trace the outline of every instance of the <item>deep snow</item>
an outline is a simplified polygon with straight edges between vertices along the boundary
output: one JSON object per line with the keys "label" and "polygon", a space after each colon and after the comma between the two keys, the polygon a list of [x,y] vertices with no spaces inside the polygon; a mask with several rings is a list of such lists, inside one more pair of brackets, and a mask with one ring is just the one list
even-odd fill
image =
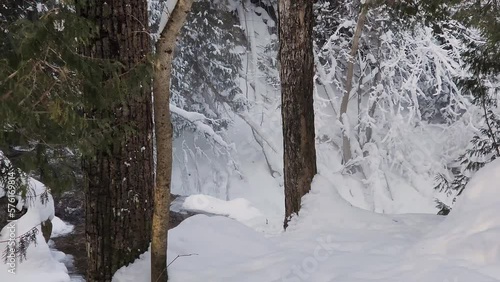
{"label": "deep snow", "polygon": [[[29,246],[27,252],[27,259],[22,262],[17,258],[15,266],[15,274],[8,272],[11,268],[9,264],[3,263],[3,256],[0,265],[0,281],[29,282],[39,281],[40,282],[67,282],[71,280],[64,262],[70,259],[68,256],[61,252],[51,249],[43,237],[40,228],[40,222],[51,219],[53,226],[52,237],[61,236],[67,234],[73,230],[73,226],[67,224],[60,219],[54,216],[54,205],[52,196],[49,193],[47,201],[42,202],[40,197],[46,190],[46,186],[33,178],[29,178],[29,197],[24,201],[19,197],[19,205],[27,208],[27,213],[17,220],[12,222],[15,227],[14,231],[16,236],[20,236],[35,227],[39,230],[36,239],[37,243]],[[3,255],[7,248],[10,231],[8,225],[2,228],[0,235],[0,251]],[[0,187],[0,192],[4,192],[3,187]],[[5,194],[0,194],[1,198]]]}
{"label": "deep snow", "polygon": [[[269,20],[265,11],[254,12],[251,5],[246,12],[240,5],[238,13],[246,14],[240,25],[245,29],[251,48],[243,58],[242,88],[253,106],[240,116],[231,113],[233,122],[227,132],[208,135],[229,147],[231,162],[221,157],[205,138],[187,132],[174,141],[174,169],[172,189],[174,193],[190,196],[181,206],[188,210],[222,215],[218,216],[199,215],[188,219],[169,233],[169,262],[179,255],[194,254],[177,259],[169,268],[173,282],[206,281],[222,282],[321,281],[358,282],[369,281],[468,282],[499,281],[499,191],[494,187],[500,173],[498,163],[483,169],[482,177],[471,183],[449,217],[405,213],[436,213],[432,180],[437,172],[446,172],[445,166],[467,145],[474,130],[466,115],[461,122],[442,126],[422,123],[411,127],[403,120],[391,119],[391,123],[379,133],[378,139],[389,141],[368,149],[373,156],[383,156],[392,151],[396,160],[389,165],[377,157],[366,160],[366,176],[342,174],[339,155],[339,127],[336,114],[330,110],[331,99],[338,104],[341,94],[331,98],[322,87],[316,87],[315,106],[319,176],[315,180],[313,190],[304,199],[300,216],[295,218],[286,232],[282,232],[283,210],[283,178],[270,172],[267,163],[278,172],[282,170],[280,96],[278,90],[268,86],[264,74],[257,66],[257,61],[263,57],[264,50],[277,36],[268,32]],[[19,265],[19,275],[13,276],[0,266],[0,281],[61,282],[70,280],[63,263],[70,258],[61,253],[52,251],[39,235],[39,245],[30,247],[27,261]],[[149,281],[149,252],[133,264],[116,272],[115,281]],[[265,139],[261,148],[254,139],[250,125]],[[40,213],[21,219],[33,222],[41,220]],[[192,114],[174,106],[173,111],[186,117]],[[42,208],[42,217],[51,217],[53,212]],[[381,215],[364,210],[397,215]]]}
{"label": "deep snow", "polygon": [[[353,178],[330,172],[328,179],[320,174],[315,177],[311,192],[304,197],[300,215],[293,218],[286,232],[280,230],[282,213],[279,207],[260,210],[259,206],[273,206],[241,198],[225,201],[205,195],[191,195],[181,205],[182,209],[221,215],[217,216],[199,215],[189,218],[169,232],[169,262],[180,256],[168,267],[172,282],[276,282],[281,281],[338,282],[366,282],[373,281],[396,282],[406,281],[423,282],[479,282],[500,281],[500,202],[498,184],[500,180],[500,160],[496,160],[479,171],[472,179],[450,215],[446,217],[428,214],[400,214],[396,215],[380,214],[358,208],[349,203],[340,192],[345,191],[356,185]],[[0,263],[0,281],[38,282],[63,282],[71,281],[63,262],[72,259],[62,253],[51,249],[38,234],[38,245],[29,247],[27,260],[19,264],[15,276],[8,273],[6,265]],[[69,233],[72,228],[54,216],[51,208],[34,201],[24,203],[31,206],[30,211],[18,221],[19,226],[25,229],[33,223],[53,216],[54,236]],[[139,281],[149,281],[149,251],[132,264],[119,270],[114,277],[114,282]],[[45,187],[38,182],[33,182],[38,192]],[[281,197],[277,196],[267,200],[275,201]],[[6,244],[0,244],[2,250]]]}
{"label": "deep snow", "polygon": [[[500,159],[484,167],[472,180],[449,217],[419,214],[391,215],[377,214],[354,207],[342,198],[338,192],[339,187],[320,175],[315,177],[312,191],[304,197],[300,216],[294,217],[287,231],[277,235],[269,235],[246,226],[234,219],[218,216],[197,215],[188,219],[169,232],[169,261],[173,260],[177,255],[192,255],[179,258],[168,267],[172,282],[199,282],[203,281],[224,282],[275,282],[279,281],[346,282],[382,281],[387,282],[413,281],[418,282],[477,282],[500,281],[500,220],[498,216],[500,209],[500,191],[498,185],[500,178]],[[149,253],[146,253],[133,264],[118,271],[114,278],[114,282],[149,281]],[[233,206],[237,214],[242,208],[232,203],[207,201],[207,212],[219,209],[230,215]]]}
{"label": "deep snow", "polygon": [[[9,265],[0,262],[0,281],[29,282],[60,282],[79,281],[71,279],[65,264],[71,262],[72,258],[62,252],[56,250],[51,247],[51,241],[47,244],[40,231],[37,236],[37,245],[32,244],[28,249],[27,259],[22,262],[18,260],[16,266],[16,274],[8,273]],[[53,237],[65,235],[72,231],[73,226],[67,224],[57,217],[53,217]],[[18,222],[18,226],[27,226],[28,221],[24,221],[24,215]],[[0,250],[3,252],[6,248],[6,243],[0,243]],[[2,235],[0,240],[4,240]]]}

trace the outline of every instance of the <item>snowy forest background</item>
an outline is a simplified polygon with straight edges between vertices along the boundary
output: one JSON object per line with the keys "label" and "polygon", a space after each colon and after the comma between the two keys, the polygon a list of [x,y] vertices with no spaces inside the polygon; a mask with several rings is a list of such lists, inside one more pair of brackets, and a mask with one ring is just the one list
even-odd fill
{"label": "snowy forest background", "polygon": [[[319,171],[334,182],[347,181],[340,193],[353,204],[362,208],[382,213],[433,212],[436,197],[449,206],[457,192],[435,193],[436,177],[442,176],[451,182],[459,171],[469,176],[475,171],[467,172],[457,159],[471,147],[471,141],[485,126],[484,110],[481,103],[474,103],[474,96],[459,83],[473,75],[463,57],[470,43],[482,44],[479,30],[468,28],[451,19],[426,24],[422,13],[398,20],[384,7],[369,9],[354,60],[354,74],[347,112],[348,122],[340,123],[340,104],[346,90],[345,75],[350,56],[351,44],[360,11],[360,3],[348,1],[319,1],[315,6],[316,25],[315,52],[316,83],[315,101]],[[181,36],[175,61],[172,104],[175,131],[173,192],[180,195],[204,194],[227,200],[240,197],[251,198],[256,206],[270,198],[281,198],[281,135],[280,96],[277,54],[276,3],[263,1],[216,3],[196,3]],[[342,130],[346,131],[351,144],[352,158],[344,166],[342,158]],[[491,100],[496,100],[498,84],[494,79],[485,78]],[[496,113],[495,106],[488,106],[487,110]]]}
{"label": "snowy forest background", "polygon": [[[481,30],[464,24],[448,15],[434,16],[424,9],[397,14],[387,5],[375,5],[363,11],[361,1],[321,0],[314,3],[315,26],[314,30],[315,82],[314,99],[318,174],[322,177],[314,183],[322,187],[332,183],[342,198],[355,207],[372,212],[391,215],[391,220],[398,220],[414,229],[389,229],[389,240],[396,240],[395,233],[408,239],[431,230],[418,227],[437,223],[442,218],[421,216],[411,219],[394,215],[416,213],[447,214],[471,177],[483,166],[499,156],[500,120],[497,106],[500,85],[497,73],[480,74],[476,72],[473,54],[479,56],[486,41]],[[172,208],[227,216],[270,238],[281,236],[284,216],[280,78],[278,69],[277,0],[201,0],[195,2],[179,37],[173,63],[171,109],[174,128],[172,194],[180,195],[184,202],[175,202]],[[354,222],[360,219],[360,226],[370,226],[370,217],[358,209],[355,213],[328,192],[318,189],[333,199],[331,209],[327,200],[305,202],[305,225],[300,228],[300,219],[290,230],[303,234],[319,225],[339,224],[327,216],[330,212],[351,213],[345,220]],[[246,230],[222,219],[196,218],[179,226],[169,239],[202,243],[190,233],[205,231],[210,234],[217,228],[227,228],[236,232],[218,240],[239,247],[237,237],[261,248]],[[41,244],[21,266],[28,273],[44,273],[46,281],[69,281],[64,268],[53,257],[44,265],[37,265],[37,258],[48,258]],[[371,281],[341,275],[335,280],[330,276],[295,276],[289,280],[271,275],[272,279],[231,275],[229,271],[226,277],[220,275],[210,281]],[[140,273],[148,259],[143,257],[139,262],[116,273],[115,281],[142,281]],[[206,281],[189,274],[203,263],[193,258],[193,265],[173,264],[175,281]],[[500,248],[492,264],[477,277],[467,273],[475,281],[499,281],[500,275],[493,267],[500,260]],[[163,3],[151,0],[150,11],[153,35],[161,24]],[[191,253],[187,244],[174,242],[168,256]],[[35,205],[41,221],[53,217],[54,211],[44,205]],[[450,281],[438,272],[430,271],[423,281]],[[362,29],[357,50],[351,55],[357,27]],[[378,217],[371,222],[382,230],[386,220]],[[346,145],[343,134],[348,140],[350,156],[342,155]],[[313,214],[326,214],[318,218],[319,223],[307,217]],[[345,78],[350,66],[353,71],[352,82]],[[481,81],[481,96],[475,84],[470,81]],[[324,209],[315,209],[312,203],[320,203]],[[404,277],[399,274],[390,278],[399,281]],[[352,251],[355,246],[347,246],[344,251]],[[342,103],[347,103],[347,111],[342,110]],[[210,277],[210,269],[201,269]],[[227,254],[214,252],[220,258]],[[213,269],[223,269],[217,263]],[[379,281],[394,281],[386,277]],[[344,101],[346,92],[352,94]]]}

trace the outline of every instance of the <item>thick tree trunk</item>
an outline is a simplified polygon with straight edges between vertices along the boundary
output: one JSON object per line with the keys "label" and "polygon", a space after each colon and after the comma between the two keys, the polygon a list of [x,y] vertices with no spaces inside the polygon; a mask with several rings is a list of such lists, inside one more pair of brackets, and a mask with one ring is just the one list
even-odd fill
{"label": "thick tree trunk", "polygon": [[[86,233],[88,260],[87,282],[109,282],[117,269],[132,262],[148,249],[151,237],[152,202],[153,186],[152,111],[151,94],[147,87],[142,87],[127,97],[120,105],[105,112],[97,113],[98,117],[111,118],[116,124],[112,134],[115,139],[110,141],[105,148],[98,148],[95,156],[84,160],[83,166],[86,178],[85,202],[86,206]],[[111,0],[105,1],[87,0],[81,1],[78,12],[83,16],[96,22],[100,28],[100,36],[84,51],[85,55],[97,58],[119,60],[123,65],[124,74],[140,63],[145,63],[145,57],[150,51],[150,39],[147,31],[148,23],[147,0]],[[131,134],[124,134],[122,125],[132,126],[135,131]],[[103,95],[107,93],[97,93]]]}
{"label": "thick tree trunk", "polygon": [[279,58],[281,65],[280,71],[282,94],[282,114],[284,149],[285,211],[284,229],[286,228],[291,214],[299,212],[302,196],[309,192],[312,180],[317,171],[316,163],[314,115],[313,100],[313,91],[314,63],[312,33],[313,27],[313,1],[307,0],[279,0],[279,31],[280,45]]}
{"label": "thick tree trunk", "polygon": [[154,94],[154,109],[157,155],[156,183],[154,195],[154,206],[151,253],[151,281],[155,282],[159,281],[164,282],[168,281],[167,266],[167,250],[170,196],[170,192],[172,165],[172,137],[173,133],[169,108],[170,102],[170,84],[172,67],[172,63],[176,41],[178,35],[192,6],[193,0],[178,0],[177,4],[172,12],[165,28],[161,31],[161,35],[156,45],[157,49],[158,61],[155,67],[153,88]]}

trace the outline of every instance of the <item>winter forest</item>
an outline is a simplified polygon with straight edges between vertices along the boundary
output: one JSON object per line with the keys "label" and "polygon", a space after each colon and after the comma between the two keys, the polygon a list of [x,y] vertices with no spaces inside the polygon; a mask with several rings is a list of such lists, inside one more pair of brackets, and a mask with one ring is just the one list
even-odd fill
{"label": "winter forest", "polygon": [[500,282],[500,159],[500,44],[500,1],[494,0],[169,0],[0,0],[0,282],[371,282]]}

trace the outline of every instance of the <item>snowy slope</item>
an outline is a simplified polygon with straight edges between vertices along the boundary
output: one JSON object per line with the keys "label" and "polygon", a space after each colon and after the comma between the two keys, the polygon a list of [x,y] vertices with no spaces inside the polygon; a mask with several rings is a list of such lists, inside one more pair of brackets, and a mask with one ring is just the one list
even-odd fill
{"label": "snowy slope", "polygon": [[[9,264],[3,263],[3,256],[0,265],[0,281],[31,282],[35,281],[44,282],[65,282],[70,281],[67,269],[63,262],[66,258],[65,254],[59,251],[51,250],[42,235],[40,223],[50,219],[53,225],[52,234],[53,237],[65,235],[72,231],[73,227],[65,223],[54,215],[54,202],[51,194],[48,192],[46,199],[42,202],[42,195],[46,193],[47,187],[42,183],[28,176],[27,191],[27,196],[24,201],[20,196],[15,196],[19,201],[17,209],[26,208],[27,212],[17,220],[11,222],[6,226],[0,226],[0,251],[2,255],[7,251],[7,247],[11,246],[8,239],[13,237],[17,238],[35,228],[39,231],[36,236],[36,244],[30,244],[26,253],[26,259],[21,260],[18,256],[14,261],[8,260]],[[4,187],[0,184],[0,198],[7,195]],[[6,159],[0,150],[0,158],[4,158],[6,165],[10,165],[10,161]],[[19,239],[15,241],[19,244]]]}
{"label": "snowy slope", "polygon": [[444,222],[427,235],[425,239],[415,248],[415,253],[437,256],[443,256],[458,261],[462,264],[471,267],[478,267],[483,271],[499,278],[500,274],[500,186],[500,160],[497,159],[477,172],[467,186],[463,194],[459,197],[453,210]]}
{"label": "snowy slope", "polygon": [[[67,225],[58,218],[54,216],[54,205],[52,197],[49,193],[47,202],[42,203],[40,196],[46,189],[45,185],[30,177],[29,181],[30,195],[33,197],[21,203],[27,208],[27,213],[17,220],[12,222],[7,226],[3,227],[0,233],[0,251],[3,253],[7,249],[8,239],[12,231],[15,236],[19,236],[29,231],[34,227],[38,229],[38,233],[36,236],[36,244],[30,244],[27,250],[26,259],[21,261],[18,257],[15,263],[15,274],[8,272],[13,268],[8,264],[0,263],[0,281],[31,282],[35,281],[44,282],[66,282],[70,281],[67,269],[63,262],[66,257],[64,253],[56,251],[50,249],[41,232],[40,222],[50,219],[53,221],[53,235],[58,236],[66,234],[72,230],[72,227]],[[9,225],[15,226],[15,229],[9,229]],[[0,186],[0,191],[4,190]]]}
{"label": "snowy slope", "polygon": [[[407,281],[422,282],[472,282],[500,281],[500,221],[497,216],[500,211],[500,191],[496,188],[500,177],[500,159],[486,167],[474,177],[460,202],[448,218],[435,215],[382,215],[359,209],[346,202],[337,191],[339,187],[320,175],[315,178],[312,191],[303,198],[303,205],[300,216],[294,218],[286,232],[273,236],[267,236],[226,217],[198,215],[188,219],[169,233],[169,260],[173,260],[177,255],[193,255],[179,258],[168,267],[173,282],[246,282],[310,281],[315,282],[367,282],[372,281],[395,282]],[[134,281],[148,281],[149,252],[132,265],[121,269],[115,276],[114,282]]]}

